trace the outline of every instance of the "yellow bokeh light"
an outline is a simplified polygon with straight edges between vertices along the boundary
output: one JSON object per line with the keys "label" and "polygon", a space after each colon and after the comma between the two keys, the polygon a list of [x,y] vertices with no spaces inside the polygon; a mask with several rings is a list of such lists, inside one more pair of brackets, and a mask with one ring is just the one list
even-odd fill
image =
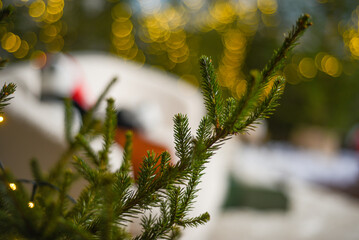
{"label": "yellow bokeh light", "polygon": [[238,26],[239,28],[242,32],[244,34],[247,36],[252,36],[256,33],[260,19],[260,14],[259,16],[258,12],[249,12],[238,22]]}
{"label": "yellow bokeh light", "polygon": [[30,58],[32,61],[32,66],[38,69],[40,69],[44,67],[47,61],[47,55],[42,51],[39,50],[32,53]]}
{"label": "yellow bokeh light", "polygon": [[322,61],[323,59],[327,54],[324,52],[319,52],[315,57],[315,64],[318,69],[322,71],[323,71],[322,65]]}
{"label": "yellow bokeh light", "polygon": [[46,11],[44,15],[43,16],[43,21],[47,23],[54,23],[60,20],[63,15],[63,11],[58,12],[60,13],[52,14],[47,11]]}
{"label": "yellow bokeh light", "polygon": [[245,93],[247,89],[247,81],[245,80],[240,80],[236,86],[235,89],[235,93],[238,99],[241,99]]}
{"label": "yellow bokeh light", "polygon": [[192,10],[198,10],[202,8],[205,2],[205,0],[183,0],[183,2],[185,5],[187,7]]}
{"label": "yellow bokeh light", "polygon": [[164,11],[160,14],[156,15],[155,17],[159,23],[162,28],[173,31],[180,29],[184,25],[185,25],[188,19],[184,17],[184,10],[183,8],[179,8],[169,7]]}
{"label": "yellow bokeh light", "polygon": [[257,3],[258,7],[262,13],[267,14],[273,14],[277,11],[278,5],[276,0],[258,0]]}
{"label": "yellow bokeh light", "polygon": [[317,73],[317,69],[315,65],[315,61],[311,58],[305,57],[300,62],[298,66],[299,71],[301,75],[307,78],[313,78],[315,77]]}
{"label": "yellow bokeh light", "polygon": [[48,43],[47,48],[48,51],[53,53],[60,52],[62,49],[64,45],[64,40],[62,36],[59,35],[57,36],[52,41]]}
{"label": "yellow bokeh light", "polygon": [[4,122],[4,117],[0,115],[0,123]]}
{"label": "yellow bokeh light", "polygon": [[14,183],[10,183],[9,186],[11,190],[15,191],[17,188],[16,184]]}
{"label": "yellow bokeh light", "polygon": [[244,13],[256,12],[257,10],[257,5],[255,1],[239,1],[238,6],[239,10]]}
{"label": "yellow bokeh light", "polygon": [[48,3],[46,11],[50,14],[56,15],[57,14],[58,14],[62,12],[64,7],[64,0],[49,0]]}
{"label": "yellow bokeh light", "polygon": [[52,41],[55,37],[56,36],[51,36],[47,35],[45,31],[43,29],[39,34],[39,40],[45,43],[48,43]]}
{"label": "yellow bokeh light", "polygon": [[218,69],[219,83],[220,85],[228,88],[232,87],[234,83],[234,79],[236,79],[236,74],[233,74],[233,72],[228,66],[224,65],[220,65]]}
{"label": "yellow bokeh light", "polygon": [[116,37],[112,39],[112,43],[115,48],[119,50],[126,50],[131,48],[134,44],[134,39],[133,35],[129,35],[129,36],[122,38],[116,38]]}
{"label": "yellow bokeh light", "polygon": [[283,72],[287,82],[294,85],[299,83],[300,82],[300,78],[298,76],[298,72],[297,65],[293,63],[289,63],[284,67]]}
{"label": "yellow bokeh light", "polygon": [[165,43],[167,47],[174,49],[177,49],[182,47],[186,42],[186,32],[182,30],[181,31],[173,32],[170,35],[168,39]]}
{"label": "yellow bokeh light", "polygon": [[29,209],[30,208],[34,208],[35,206],[35,205],[31,200],[28,204]]}
{"label": "yellow bokeh light", "polygon": [[38,18],[39,17],[45,12],[46,6],[43,0],[37,0],[30,5],[29,10],[29,15],[34,18]]}
{"label": "yellow bokeh light", "polygon": [[210,13],[214,19],[215,18],[218,21],[222,23],[230,23],[234,21],[236,16],[235,7],[231,4],[228,2],[218,2],[211,8],[210,9]]}
{"label": "yellow bokeh light", "polygon": [[263,23],[268,27],[274,27],[278,26],[280,21],[277,15],[275,14],[262,14],[261,17]]}
{"label": "yellow bokeh light", "polygon": [[328,55],[329,56],[324,57],[322,61],[322,67],[325,72],[329,75],[335,77],[341,76],[340,75],[342,71],[342,66],[338,59],[332,56]]}
{"label": "yellow bokeh light", "polygon": [[18,50],[21,44],[21,40],[19,36],[13,33],[9,32],[3,36],[3,37],[1,41],[2,47],[4,49],[7,51],[12,53]]}
{"label": "yellow bokeh light", "polygon": [[120,38],[128,36],[131,32],[133,28],[133,26],[131,22],[129,21],[122,22],[114,21],[112,25],[112,33],[116,36]]}
{"label": "yellow bokeh light", "polygon": [[246,44],[246,40],[241,32],[237,30],[230,30],[232,31],[228,31],[224,36],[224,39],[223,39],[225,47],[229,50],[231,51],[240,52],[244,52]]}
{"label": "yellow bokeh light", "polygon": [[355,37],[354,37],[350,40],[349,44],[349,48],[352,54],[358,57],[359,57],[359,37],[357,36]]}
{"label": "yellow bokeh light", "polygon": [[21,43],[20,47],[13,55],[17,58],[23,58],[28,54],[29,50],[29,44],[24,40],[22,40]]}
{"label": "yellow bokeh light", "polygon": [[16,39],[14,47],[8,50],[8,51],[12,53],[17,51],[20,47],[21,46],[21,42],[22,42],[19,36],[17,35],[16,34]]}
{"label": "yellow bokeh light", "polygon": [[130,49],[120,50],[122,49],[117,49],[116,54],[125,58],[126,59],[133,59],[137,56],[138,52],[139,51],[137,46],[135,45],[133,45]]}
{"label": "yellow bokeh light", "polygon": [[131,7],[127,4],[123,3],[119,3],[112,8],[111,13],[113,19],[117,21],[122,22],[128,20],[132,15],[132,11]]}
{"label": "yellow bokeh light", "polygon": [[14,47],[16,40],[16,35],[11,32],[9,32],[5,34],[2,38],[1,42],[2,48],[8,51],[10,49]]}
{"label": "yellow bokeh light", "polygon": [[47,25],[43,30],[45,34],[51,37],[55,37],[58,33],[59,35],[59,32],[61,29],[54,25]]}
{"label": "yellow bokeh light", "polygon": [[185,62],[188,58],[189,54],[189,49],[187,45],[186,44],[181,47],[182,48],[174,49],[169,49],[168,53],[168,57],[172,62],[177,63],[181,63]]}

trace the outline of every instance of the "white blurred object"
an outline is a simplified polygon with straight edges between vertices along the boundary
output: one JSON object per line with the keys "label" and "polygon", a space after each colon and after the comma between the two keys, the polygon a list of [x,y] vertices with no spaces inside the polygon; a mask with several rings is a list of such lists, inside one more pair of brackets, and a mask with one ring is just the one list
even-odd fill
{"label": "white blurred object", "polygon": [[333,155],[337,154],[340,149],[340,141],[338,135],[334,132],[319,126],[302,126],[295,129],[291,134],[291,142],[295,145],[302,148],[321,151],[327,155]]}
{"label": "white blurred object", "polygon": [[241,134],[241,139],[242,139],[246,142],[257,145],[263,144],[266,139],[268,135],[268,125],[266,120],[264,119],[260,119],[262,120],[258,120],[258,124],[255,124],[253,128],[246,132],[246,134],[242,135]]}
{"label": "white blurred object", "polygon": [[41,94],[51,94],[60,95],[63,97],[69,96],[74,88],[75,85],[78,84],[81,78],[81,71],[78,69],[79,67],[75,60],[71,57],[63,54],[48,54],[47,57],[47,62],[41,70]]}
{"label": "white blurred object", "polygon": [[340,152],[336,155],[329,155],[320,151],[295,148],[286,144],[278,143],[271,143],[260,147],[252,145],[244,144],[238,149],[231,170],[235,177],[248,185],[265,187],[276,190],[278,185],[284,186],[285,193],[289,198],[290,206],[288,211],[260,211],[252,209],[231,209],[223,212],[217,225],[213,230],[210,240],[235,240],[239,239],[254,240],[273,240],[284,239],[307,240],[359,240],[359,229],[357,225],[359,218],[359,204],[358,200],[319,185],[318,183],[332,185],[347,186],[356,182],[359,176],[359,168],[358,155],[352,152]]}
{"label": "white blurred object", "polygon": [[236,160],[231,168],[237,177],[252,184],[270,187],[275,186],[280,182],[286,181],[289,179],[297,179],[304,181],[315,183],[319,183],[334,186],[349,186],[355,183],[359,177],[359,166],[358,155],[353,152],[341,152],[335,155],[329,155],[320,151],[296,148],[287,144],[273,142],[260,147],[251,145],[243,144],[238,150],[236,154]]}
{"label": "white blurred object", "polygon": [[[149,139],[169,147],[170,152],[174,153],[173,120],[174,114],[181,113],[188,115],[190,126],[194,132],[205,112],[201,95],[199,91],[170,75],[131,63],[108,55],[93,53],[72,54],[72,60],[60,57],[57,64],[59,68],[65,67],[55,77],[59,82],[64,76],[65,80],[60,87],[68,87],[68,80],[77,78],[69,75],[74,69],[70,62],[76,61],[77,70],[82,74],[81,78],[85,80],[87,93],[86,98],[87,103],[94,103],[110,80],[115,77],[119,77],[119,81],[110,91],[107,97],[114,97],[117,108],[128,109],[137,109],[137,113],[148,123],[144,125],[145,133]],[[13,100],[6,110],[7,122],[0,127],[0,158],[6,167],[11,169],[18,178],[31,178],[29,163],[30,158],[37,157],[41,167],[45,170],[51,167],[65,148],[64,133],[64,111],[62,102],[43,102],[39,100],[42,93],[41,80],[41,70],[35,68],[29,63],[20,63],[8,67],[0,72],[1,79],[5,82],[15,82],[18,87]],[[199,195],[192,214],[197,215],[208,211],[211,215],[211,220],[208,224],[195,228],[189,228],[184,231],[183,239],[208,239],[209,230],[217,224],[217,218],[227,190],[227,182],[228,162],[232,158],[233,142],[228,141],[220,151],[213,157],[208,165],[200,187]],[[119,161],[118,156],[121,150],[114,147],[115,157],[114,161]],[[104,114],[106,104],[102,104],[98,115]],[[116,167],[116,162],[111,164]],[[75,70],[74,75],[78,74]]]}
{"label": "white blurred object", "polygon": [[239,239],[250,240],[325,240],[355,240],[359,239],[359,230],[358,226],[359,216],[359,205],[357,201],[318,186],[302,182],[297,180],[291,180],[287,182],[288,195],[291,202],[291,206],[289,212],[277,211],[258,211],[250,209],[233,209],[222,214],[221,219],[212,234],[210,240],[235,240]]}

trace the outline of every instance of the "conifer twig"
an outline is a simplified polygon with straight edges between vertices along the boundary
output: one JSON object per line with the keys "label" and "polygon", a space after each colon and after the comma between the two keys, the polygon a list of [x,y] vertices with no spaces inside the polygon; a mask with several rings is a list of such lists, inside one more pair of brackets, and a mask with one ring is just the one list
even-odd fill
{"label": "conifer twig", "polygon": [[9,103],[9,101],[14,97],[10,96],[15,92],[16,88],[16,85],[12,83],[7,84],[5,83],[0,91],[0,113],[4,113],[2,111],[4,107],[6,107]]}
{"label": "conifer twig", "polygon": [[308,14],[304,14],[297,20],[296,24],[285,39],[282,45],[275,53],[268,63],[264,68],[261,74],[262,74],[262,80],[263,82],[267,82],[270,77],[271,76],[277,71],[281,69],[283,66],[283,62],[289,50],[290,51],[296,44],[296,42],[303,33],[308,27],[312,25],[312,23],[309,15]]}

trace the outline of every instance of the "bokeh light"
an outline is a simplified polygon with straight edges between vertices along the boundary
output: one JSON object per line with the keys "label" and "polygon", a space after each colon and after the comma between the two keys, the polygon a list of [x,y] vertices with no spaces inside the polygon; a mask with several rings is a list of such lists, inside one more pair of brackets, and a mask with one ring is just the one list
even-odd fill
{"label": "bokeh light", "polygon": [[31,55],[32,66],[35,68],[36,68],[40,69],[44,67],[47,61],[47,56],[43,51],[37,50],[39,51],[34,51]]}
{"label": "bokeh light", "polygon": [[18,50],[21,44],[21,40],[19,36],[11,32],[7,32],[2,38],[1,42],[2,48],[6,50],[11,53],[12,53]]}
{"label": "bokeh light", "polygon": [[316,76],[317,72],[317,68],[316,68],[314,60],[312,58],[304,57],[300,62],[298,66],[299,71],[301,75],[307,78],[313,78]]}
{"label": "bokeh light", "polygon": [[29,15],[34,18],[37,18],[42,16],[46,9],[46,5],[45,5],[44,1],[40,0],[36,0],[30,5],[29,10]]}
{"label": "bokeh light", "polygon": [[125,21],[129,20],[132,15],[132,11],[131,7],[127,4],[123,3],[119,3],[113,7],[111,11],[112,18],[117,21],[121,22],[125,22]]}
{"label": "bokeh light", "polygon": [[22,58],[26,57],[29,51],[29,46],[27,42],[28,41],[22,40],[20,46],[16,52],[14,52],[14,56],[19,59]]}
{"label": "bokeh light", "polygon": [[205,0],[183,0],[183,2],[187,8],[194,11],[199,10],[204,6]]}
{"label": "bokeh light", "polygon": [[115,36],[120,38],[128,36],[131,32],[133,28],[133,27],[132,23],[129,21],[127,20],[122,22],[116,21],[112,24],[112,32]]}
{"label": "bokeh light", "polygon": [[359,36],[356,36],[354,37],[350,40],[349,47],[352,54],[358,57],[359,57]]}
{"label": "bokeh light", "polygon": [[327,56],[323,57],[321,64],[323,71],[327,73],[329,75],[333,77],[338,77],[340,76],[342,71],[342,67],[340,61],[336,58],[335,57],[330,55],[325,55]]}
{"label": "bokeh light", "polygon": [[9,186],[11,190],[15,191],[17,188],[16,184],[14,183],[9,183]]}
{"label": "bokeh light", "polygon": [[278,5],[276,0],[258,0],[257,2],[259,10],[263,13],[266,14],[273,14],[277,11]]}
{"label": "bokeh light", "polygon": [[29,202],[28,203],[28,207],[30,208],[34,208],[35,206],[35,204],[31,201]]}

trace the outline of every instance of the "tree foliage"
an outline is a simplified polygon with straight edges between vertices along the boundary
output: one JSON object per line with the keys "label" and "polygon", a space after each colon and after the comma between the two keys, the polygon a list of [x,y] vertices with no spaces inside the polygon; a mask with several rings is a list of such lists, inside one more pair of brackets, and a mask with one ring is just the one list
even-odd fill
{"label": "tree foliage", "polygon": [[[254,125],[258,119],[267,117],[273,112],[284,89],[285,81],[281,74],[285,57],[295,45],[300,35],[311,23],[308,15],[303,15],[285,39],[283,44],[262,71],[253,71],[248,81],[246,91],[240,99],[229,98],[225,100],[217,82],[211,59],[204,56],[200,58],[200,66],[202,73],[202,88],[207,114],[202,119],[194,136],[188,124],[188,116],[181,114],[174,115],[174,131],[176,155],[179,160],[176,164],[171,164],[171,155],[167,152],[156,154],[150,151],[144,158],[137,179],[131,177],[132,134],[128,133],[121,167],[113,173],[109,168],[109,155],[113,142],[116,123],[113,98],[107,100],[106,118],[102,126],[103,148],[98,151],[94,150],[89,143],[98,132],[93,130],[98,123],[93,114],[115,80],[110,83],[91,110],[84,117],[82,126],[76,135],[72,136],[72,106],[67,100],[65,114],[66,137],[69,147],[49,174],[44,174],[34,159],[32,165],[34,180],[30,181],[35,188],[30,196],[21,184],[26,180],[16,180],[9,171],[4,170],[0,175],[0,234],[3,239],[109,239],[177,239],[181,229],[205,224],[211,218],[207,212],[195,217],[188,217],[199,190],[198,185],[204,172],[206,164],[224,141],[234,135],[243,133]],[[80,177],[88,181],[76,201],[67,194],[72,185]],[[137,236],[131,236],[126,227],[134,218],[141,218],[142,233]],[[76,172],[68,170],[69,160],[75,166]],[[1,101],[6,102],[9,98],[4,97]],[[16,190],[12,187],[11,183],[16,184]],[[8,91],[7,86],[1,93]],[[79,155],[81,151],[87,154]]]}

